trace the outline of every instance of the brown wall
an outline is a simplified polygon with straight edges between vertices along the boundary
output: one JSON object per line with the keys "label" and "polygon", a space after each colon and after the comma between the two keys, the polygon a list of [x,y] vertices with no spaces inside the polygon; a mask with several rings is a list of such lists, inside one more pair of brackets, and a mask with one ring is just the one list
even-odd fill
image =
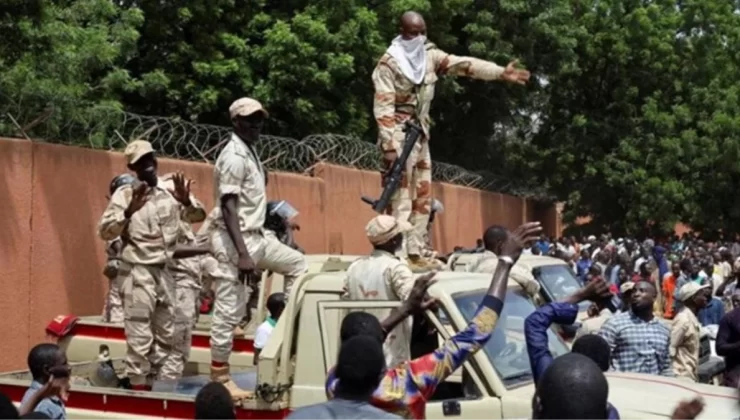
{"label": "brown wall", "polygon": [[[100,313],[107,284],[101,273],[105,257],[103,243],[96,235],[97,221],[105,207],[108,185],[113,176],[125,171],[124,157],[119,153],[9,139],[0,139],[0,286],[0,306],[4,320],[0,327],[0,370],[24,368],[27,351],[34,344],[44,339],[44,327],[56,314],[90,315]],[[359,254],[371,249],[364,236],[364,226],[374,213],[360,198],[362,194],[376,197],[380,194],[379,174],[319,163],[314,170],[314,177],[285,173],[270,173],[268,197],[288,199],[300,212],[297,240],[310,253],[332,253]],[[457,245],[472,246],[487,226],[496,223],[512,228],[526,220],[541,220],[549,234],[557,234],[558,224],[552,207],[527,202],[519,198],[436,182],[433,195],[444,203],[445,209],[434,229],[433,237],[437,250],[447,252]],[[201,163],[162,159],[160,173],[182,170],[194,181],[193,191],[209,209],[213,204],[211,166]]]}

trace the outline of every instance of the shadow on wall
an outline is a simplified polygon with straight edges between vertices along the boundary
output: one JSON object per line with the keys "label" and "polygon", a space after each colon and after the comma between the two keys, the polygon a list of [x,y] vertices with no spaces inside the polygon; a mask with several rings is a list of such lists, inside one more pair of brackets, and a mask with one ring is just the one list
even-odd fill
{"label": "shadow on wall", "polygon": [[[97,235],[97,224],[107,204],[108,184],[113,177],[126,171],[125,158],[118,153],[18,140],[0,139],[0,164],[3,172],[0,188],[0,282],[3,292],[0,296],[5,321],[0,328],[2,336],[0,370],[24,368],[26,353],[31,344],[44,340],[44,326],[58,314],[92,315],[101,313],[108,282],[102,274],[105,256],[105,244]],[[359,198],[363,195],[378,197],[381,193],[380,174],[321,163],[314,166],[314,177],[271,172],[268,190],[269,199],[286,199],[299,210],[298,222],[302,227],[295,237],[308,253],[366,254],[372,249],[365,236],[364,226],[376,214]],[[433,236],[435,248],[445,254],[457,245],[472,246],[487,226],[496,223],[512,228],[521,223],[526,216],[522,199],[448,184],[434,183],[433,194],[446,206],[435,225]],[[212,166],[200,163],[160,159],[160,174],[181,170],[195,182],[192,190],[209,211],[214,204]]]}

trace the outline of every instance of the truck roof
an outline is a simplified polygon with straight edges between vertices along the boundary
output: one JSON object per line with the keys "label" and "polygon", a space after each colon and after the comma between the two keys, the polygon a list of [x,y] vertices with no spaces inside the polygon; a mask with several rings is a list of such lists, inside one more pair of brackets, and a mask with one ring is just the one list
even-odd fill
{"label": "truck roof", "polygon": [[[429,289],[429,293],[433,296],[447,294],[451,295],[456,293],[483,289],[487,289],[490,284],[491,279],[491,275],[487,274],[467,272],[459,272],[439,271],[434,278],[438,281]],[[341,292],[343,287],[344,279],[347,272],[328,272],[324,273],[309,274],[304,277],[302,283],[305,283],[305,290],[313,292]],[[519,288],[518,284],[510,278],[508,281],[508,286],[514,288]]]}

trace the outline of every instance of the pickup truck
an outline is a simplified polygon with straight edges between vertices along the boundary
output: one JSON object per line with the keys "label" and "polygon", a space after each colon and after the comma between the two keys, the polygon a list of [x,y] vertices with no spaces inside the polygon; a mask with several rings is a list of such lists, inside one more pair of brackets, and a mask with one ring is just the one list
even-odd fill
{"label": "pickup truck", "polygon": [[[80,318],[68,334],[58,340],[58,344],[66,351],[69,362],[88,362],[96,359],[100,351],[100,345],[106,345],[111,358],[123,358],[125,354],[125,336],[123,324],[103,322],[99,316],[87,316]],[[190,361],[207,365],[210,361],[210,315],[201,315],[192,335]],[[360,257],[356,255],[340,255],[314,254],[306,255],[307,265],[307,273],[311,273],[345,271],[349,264]],[[248,334],[244,337],[235,337],[234,344],[234,351],[230,359],[230,365],[237,367],[246,367],[253,366],[253,336],[249,333],[254,331],[256,322],[246,328]],[[263,273],[261,282],[265,286],[260,288],[262,292],[258,298],[257,310],[253,320],[264,320],[266,316],[265,304],[270,293],[283,290],[283,279],[281,275],[272,273]]]}
{"label": "pickup truck", "polygon": [[[285,310],[260,356],[258,365],[235,374],[238,383],[252,383],[255,397],[240,404],[237,418],[283,418],[293,409],[326,400],[324,385],[327,371],[334,365],[339,346],[339,325],[348,311],[396,307],[399,302],[342,300],[343,272],[309,273],[297,280]],[[427,417],[436,419],[451,418],[529,418],[534,387],[523,334],[524,319],[535,310],[535,305],[514,280],[510,278],[504,308],[494,338],[442,384],[427,404]],[[187,370],[194,374],[175,384],[155,383],[155,389],[168,392],[144,392],[88,386],[83,373],[95,368],[91,362],[76,367],[83,377],[80,385],[73,387],[68,403],[69,418],[89,416],[100,418],[117,418],[141,416],[160,418],[193,418],[193,395],[206,380],[203,375],[209,367],[193,361]],[[668,418],[679,401],[701,395],[707,404],[700,418],[734,418],[740,416],[736,390],[687,382],[679,379],[636,374],[606,373],[610,388],[609,400],[620,410],[622,418]],[[441,318],[445,318],[452,330],[460,331],[472,317],[490,282],[487,274],[442,272],[428,292],[440,302],[440,313],[427,312],[426,317],[446,339],[451,333],[443,324]],[[12,372],[0,375],[0,390],[18,402],[29,382],[29,372]],[[569,347],[553,332],[549,332],[550,346],[554,356],[565,354]]]}

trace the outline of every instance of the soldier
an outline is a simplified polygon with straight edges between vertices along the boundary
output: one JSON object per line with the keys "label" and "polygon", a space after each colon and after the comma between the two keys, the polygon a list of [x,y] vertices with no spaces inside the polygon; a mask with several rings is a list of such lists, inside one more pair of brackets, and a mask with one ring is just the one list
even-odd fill
{"label": "soldier", "polygon": [[[106,250],[107,256],[107,262],[104,270],[104,274],[109,280],[109,290],[104,304],[103,315],[103,322],[116,323],[122,323],[124,319],[121,291],[122,285],[118,283],[118,271],[123,243],[120,237],[107,242]],[[109,189],[109,200],[116,190],[124,185],[128,185],[135,182],[135,178],[129,174],[123,174],[115,177],[111,182]]]}
{"label": "soldier", "polygon": [[234,128],[231,138],[217,158],[214,169],[215,183],[215,201],[217,205],[209,216],[211,250],[227,278],[215,280],[216,291],[214,312],[211,327],[211,379],[225,384],[235,401],[250,397],[251,393],[240,389],[231,378],[228,362],[232,349],[235,328],[242,318],[248,299],[245,281],[257,268],[270,270],[282,274],[285,278],[287,293],[295,278],[306,271],[306,262],[301,254],[276,240],[270,242],[263,236],[267,202],[265,172],[254,148],[268,113],[257,100],[249,98],[240,98],[231,105],[229,111]]}
{"label": "soldier", "polygon": [[372,75],[375,90],[374,101],[374,113],[378,127],[378,144],[382,152],[385,165],[390,168],[403,149],[404,136],[403,127],[406,120],[413,119],[420,123],[424,133],[408,159],[404,178],[398,192],[394,196],[391,203],[393,215],[401,220],[410,221],[413,227],[405,237],[405,249],[411,263],[420,266],[428,266],[428,262],[421,257],[423,238],[430,212],[431,190],[431,162],[429,144],[430,108],[434,93],[435,84],[439,75],[463,76],[487,81],[498,80],[524,85],[531,75],[528,71],[516,69],[517,62],[513,61],[506,67],[475,58],[455,56],[444,52],[426,40],[426,26],[422,16],[414,12],[405,12],[400,21],[400,35],[394,39],[385,53],[380,59]]}
{"label": "soldier", "polygon": [[[181,376],[188,361],[191,350],[192,332],[197,322],[200,305],[199,300],[202,286],[209,287],[214,278],[224,277],[218,270],[218,263],[212,255],[196,255],[191,257],[171,260],[167,267],[174,281],[175,289],[173,356],[178,374]],[[207,238],[202,236],[196,237],[189,223],[181,222],[180,248],[201,245]]]}
{"label": "soldier", "polygon": [[206,214],[202,206],[190,193],[190,183],[179,173],[166,180],[157,176],[157,163],[151,143],[136,139],[127,146],[124,153],[127,159],[129,169],[135,172],[139,181],[138,186],[125,185],[114,193],[99,223],[99,235],[105,240],[112,240],[120,236],[124,239],[124,243],[118,275],[124,287],[124,322],[127,351],[125,362],[125,370],[133,389],[144,390],[151,389],[150,375],[155,375],[161,380],[176,379],[178,374],[174,358],[169,357],[173,343],[174,299],[173,282],[165,266],[174,255],[180,233],[180,220],[192,223],[203,221]]}
{"label": "soldier", "polygon": [[[403,243],[403,235],[411,226],[406,222],[387,215],[379,215],[372,219],[366,226],[366,234],[374,249],[370,256],[362,258],[352,263],[348,269],[345,281],[346,297],[352,300],[383,300],[406,301],[414,283],[414,278],[411,270],[406,262],[396,256]],[[412,326],[412,319],[407,319],[392,331],[388,336],[384,344],[384,351],[386,358],[387,366],[395,366],[411,358],[410,345]],[[366,311],[382,320],[390,314],[390,310],[384,309]]]}

